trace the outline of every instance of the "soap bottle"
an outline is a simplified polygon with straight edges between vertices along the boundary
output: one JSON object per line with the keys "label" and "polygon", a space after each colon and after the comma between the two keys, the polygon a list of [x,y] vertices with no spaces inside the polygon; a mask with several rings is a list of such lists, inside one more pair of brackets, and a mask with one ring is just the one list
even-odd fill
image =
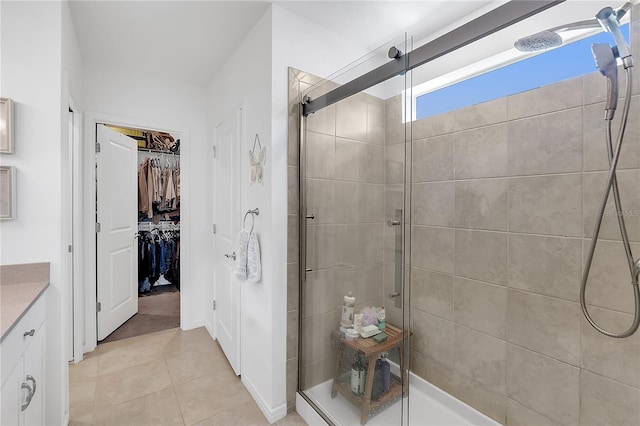
{"label": "soap bottle", "polygon": [[364,392],[365,380],[365,368],[364,364],[361,359],[359,351],[356,356],[356,359],[352,365],[351,374],[351,389],[352,393],[356,395],[360,395]]}
{"label": "soap bottle", "polygon": [[380,366],[382,381],[382,389],[384,393],[388,393],[390,389],[390,365],[386,358],[387,354],[383,353],[377,363],[379,362]]}
{"label": "soap bottle", "polygon": [[355,302],[355,297],[352,296],[352,292],[350,290],[347,295],[344,296],[342,315],[340,325],[344,328],[348,328],[353,327],[354,314]]}

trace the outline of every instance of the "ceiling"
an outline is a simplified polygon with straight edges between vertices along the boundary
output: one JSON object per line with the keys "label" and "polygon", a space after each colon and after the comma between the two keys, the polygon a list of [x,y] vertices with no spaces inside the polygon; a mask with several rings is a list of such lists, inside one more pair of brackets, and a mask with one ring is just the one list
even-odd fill
{"label": "ceiling", "polygon": [[[114,64],[126,68],[138,68],[165,78],[205,86],[220,69],[272,3],[334,32],[370,51],[406,32],[414,38],[414,47],[447,32],[507,1],[501,0],[344,1],[329,0],[321,1],[224,1],[210,0],[188,1],[165,1],[147,0],[141,1],[71,0],[70,7],[83,58],[92,62]],[[444,58],[445,66],[430,66],[431,77],[447,72],[450,67],[457,68],[510,48],[516,39],[552,26],[591,17],[603,2],[591,0],[570,0],[526,21],[509,28]],[[623,0],[610,0],[612,7],[618,7]]]}
{"label": "ceiling", "polygon": [[226,61],[272,3],[276,3],[293,13],[332,30],[368,50],[372,50],[385,42],[401,35],[406,31],[415,36],[425,36],[482,7],[496,1],[488,0],[452,1],[425,0],[421,1],[188,1],[87,1],[71,0],[70,7],[83,58],[96,63],[116,64],[120,67],[143,68],[148,72],[164,77],[202,86],[206,85]]}

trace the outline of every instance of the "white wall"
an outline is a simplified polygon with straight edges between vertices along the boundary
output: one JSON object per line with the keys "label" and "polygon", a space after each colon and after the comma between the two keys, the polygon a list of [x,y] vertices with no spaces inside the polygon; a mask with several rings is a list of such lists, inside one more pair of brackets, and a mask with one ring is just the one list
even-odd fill
{"label": "white wall", "polygon": [[[181,176],[182,184],[181,235],[181,311],[184,330],[204,325],[205,300],[201,297],[210,285],[212,273],[210,268],[211,250],[211,229],[208,214],[210,203],[208,187],[208,153],[206,149],[206,88],[180,82],[161,79],[141,71],[120,68],[114,65],[84,62],[83,104],[88,115],[108,116],[160,130],[172,130],[181,132]],[[86,147],[92,151],[93,140],[85,140]],[[91,133],[91,129],[85,129],[85,134]]]}
{"label": "white wall", "polygon": [[15,154],[3,155],[0,161],[3,165],[15,166],[17,170],[17,219],[0,222],[0,264],[51,262],[51,284],[48,290],[46,357],[46,420],[48,424],[63,424],[68,407],[67,364],[64,358],[66,345],[63,322],[68,285],[63,272],[62,237],[61,222],[64,212],[61,201],[62,130],[61,126],[62,80],[62,66],[61,48],[63,41],[63,8],[61,2],[2,2],[0,20],[2,71],[0,82],[0,95],[15,100]]}
{"label": "white wall", "polygon": [[[271,137],[271,13],[269,9],[252,30],[218,74],[213,78],[208,89],[209,105],[208,124],[211,143],[214,128],[223,121],[232,108],[244,102],[243,125],[243,138],[241,152],[241,210],[260,208],[260,215],[256,220],[256,229],[261,247],[262,269],[262,281],[256,284],[242,283],[241,356],[242,379],[267,417],[272,421],[286,415],[285,389],[272,386],[284,372],[279,370],[278,359],[272,348],[284,346],[286,339],[285,321],[274,323],[275,307],[274,301],[282,295],[286,295],[286,281],[274,275],[277,260],[284,256],[274,244],[277,238],[272,229],[273,218],[272,185],[275,173],[271,164],[275,149]],[[264,185],[257,184],[249,185],[249,170],[248,152],[251,148],[257,132],[263,146],[267,146],[267,159],[264,177]],[[214,324],[213,312],[206,320]],[[213,300],[213,290],[207,296],[208,300]]]}

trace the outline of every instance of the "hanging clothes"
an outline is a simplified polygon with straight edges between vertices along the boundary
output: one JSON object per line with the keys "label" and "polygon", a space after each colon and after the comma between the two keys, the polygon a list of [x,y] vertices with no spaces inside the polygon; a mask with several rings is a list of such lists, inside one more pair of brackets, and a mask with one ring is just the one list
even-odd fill
{"label": "hanging clothes", "polygon": [[138,172],[138,200],[140,216],[140,220],[152,220],[156,223],[160,220],[179,220],[180,192],[180,168],[178,163],[172,164],[167,160],[166,164],[161,164],[160,159],[150,158],[144,158],[140,165]]}

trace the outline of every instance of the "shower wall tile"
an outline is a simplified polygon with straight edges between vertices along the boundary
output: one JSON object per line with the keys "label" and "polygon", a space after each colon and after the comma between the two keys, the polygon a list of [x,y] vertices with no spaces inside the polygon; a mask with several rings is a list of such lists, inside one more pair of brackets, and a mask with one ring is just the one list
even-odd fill
{"label": "shower wall tile", "polygon": [[385,101],[370,95],[366,95],[367,103],[367,126],[366,141],[378,145],[385,145]]}
{"label": "shower wall tile", "polygon": [[412,203],[414,211],[413,216],[413,223],[417,225],[426,225],[450,227],[454,225],[454,212],[455,186],[454,182],[430,182],[428,183],[417,183],[413,185],[413,190]]}
{"label": "shower wall tile", "polygon": [[452,394],[462,401],[476,408],[480,411],[501,424],[505,424],[506,412],[506,396],[502,393],[493,391],[462,374],[455,374],[454,378]]}
{"label": "shower wall tile", "polygon": [[347,294],[350,290],[356,299],[356,305],[367,306],[379,306],[383,297],[383,262],[372,262],[335,268],[334,283],[333,285],[334,289],[332,301],[333,308],[336,312],[340,312],[343,301],[343,296]]}
{"label": "shower wall tile", "polygon": [[[586,318],[582,318],[582,337],[581,341],[582,353],[582,367],[597,374],[640,389],[640,334],[637,333],[630,337],[622,339],[613,339],[598,332],[587,322]],[[598,308],[589,306],[589,312],[596,323],[605,329],[617,332],[621,332],[628,329],[633,321],[633,315]]]}
{"label": "shower wall tile", "polygon": [[448,112],[442,114],[415,121],[412,124],[412,139],[417,140],[448,134],[454,131],[455,125],[455,112]]}
{"label": "shower wall tile", "polygon": [[404,186],[401,184],[386,184],[384,187],[384,196],[385,212],[384,210],[385,222],[387,218],[394,218],[396,213],[396,209],[403,209],[404,201]]}
{"label": "shower wall tile", "polygon": [[329,179],[334,179],[336,168],[336,145],[334,136],[308,131],[306,143],[306,166],[308,178]]}
{"label": "shower wall tile", "polygon": [[401,184],[404,182],[405,146],[404,144],[396,144],[385,147],[385,183],[390,184]]}
{"label": "shower wall tile", "polygon": [[501,231],[506,231],[508,223],[507,216],[507,198],[508,188],[507,179],[488,179],[484,180],[456,181],[455,185],[455,226],[458,228],[466,228]]}
{"label": "shower wall tile", "polygon": [[292,311],[287,313],[287,359],[290,359],[296,357],[298,352],[298,311]]}
{"label": "shower wall tile", "polygon": [[331,334],[336,328],[337,322],[340,318],[336,312],[329,312],[329,313],[317,315],[312,317],[306,318],[302,320],[302,325],[305,330],[301,353],[302,357],[302,362],[306,364],[310,362],[321,360],[335,359],[335,352],[331,345]]}
{"label": "shower wall tile", "polygon": [[507,125],[503,124],[477,128],[455,134],[455,179],[468,179],[488,177],[499,177],[508,175],[508,155],[507,148],[508,144]]}
{"label": "shower wall tile", "polygon": [[506,425],[513,426],[560,426],[560,423],[554,421],[509,398],[507,402],[507,408]]}
{"label": "shower wall tile", "polygon": [[335,145],[335,179],[340,180],[373,183],[384,183],[384,147],[350,140],[337,138]]}
{"label": "shower wall tile", "polygon": [[336,283],[336,269],[332,268],[328,269],[324,269],[307,272],[304,287],[304,295],[302,317],[307,318],[336,311],[340,306],[340,301],[337,301],[341,296]]}
{"label": "shower wall tile", "polygon": [[512,95],[507,97],[508,105],[508,119],[513,120],[553,112],[565,110],[581,106],[583,101],[582,97],[582,88],[583,84],[582,79],[578,77],[551,84],[535,89]]}
{"label": "shower wall tile", "polygon": [[411,319],[411,325],[413,333],[413,337],[412,348],[428,356],[441,363],[451,366],[453,362],[453,346],[454,326],[452,322],[412,308]]}
{"label": "shower wall tile", "polygon": [[502,285],[507,285],[507,234],[503,233],[480,231],[472,231],[456,229],[455,234],[455,274],[459,276]]}
{"label": "shower wall tile", "polygon": [[297,263],[299,255],[299,234],[298,219],[298,215],[288,215],[287,220],[287,263]]}
{"label": "shower wall tile", "polygon": [[580,369],[562,362],[508,343],[507,348],[507,381],[507,396],[512,399],[561,424],[574,425],[579,424],[580,398]]}
{"label": "shower wall tile", "polygon": [[341,101],[336,104],[336,127],[335,131],[337,137],[357,140],[363,142],[367,140],[367,118],[368,102],[364,93],[360,93],[349,97]]}
{"label": "shower wall tile", "polygon": [[582,177],[580,174],[563,175],[528,177],[509,179],[509,231],[514,232],[568,236],[581,237],[581,224],[582,196]]}
{"label": "shower wall tile", "polygon": [[329,268],[335,266],[337,261],[336,252],[336,225],[316,225],[307,227],[307,267],[315,270]]}
{"label": "shower wall tile", "polygon": [[391,145],[405,142],[405,133],[402,112],[402,95],[397,95],[397,96],[390,98],[385,101],[385,145]]}
{"label": "shower wall tile", "polygon": [[306,222],[310,225],[329,224],[336,222],[336,216],[342,211],[342,207],[338,209],[336,206],[342,206],[338,201],[342,201],[336,195],[336,183],[331,180],[306,179],[306,190],[307,214],[313,214],[315,218]]}
{"label": "shower wall tile", "polygon": [[[640,241],[640,191],[638,190],[640,181],[640,169],[633,170],[621,170],[616,172],[622,207],[623,216],[630,241]],[[584,180],[583,219],[584,237],[593,237],[595,222],[599,211],[608,177],[608,172],[600,172],[598,173],[584,173]],[[613,193],[611,189],[599,233],[599,238],[615,240],[621,240],[621,236]]]}
{"label": "shower wall tile", "polygon": [[[597,244],[587,284],[586,301],[590,305],[606,308],[629,313],[634,313],[633,293],[630,284],[630,273],[622,242],[599,240]],[[592,240],[584,240],[583,241],[583,255],[585,260]],[[640,244],[632,243],[631,247],[632,253],[640,253]]]}
{"label": "shower wall tile", "polygon": [[640,421],[640,390],[630,387],[591,373],[582,369],[580,386],[581,392],[581,407],[580,414],[581,424],[586,426],[613,425],[637,425]]}
{"label": "shower wall tile", "polygon": [[412,264],[418,267],[451,274],[454,266],[453,260],[454,256],[454,229],[414,226],[412,228],[413,237],[412,258]]}
{"label": "shower wall tile", "polygon": [[299,210],[299,200],[298,196],[299,192],[297,187],[297,183],[299,179],[298,171],[298,167],[293,166],[289,166],[287,178],[288,178],[288,192],[287,196],[288,202],[288,214],[296,214]]}
{"label": "shower wall tile", "polygon": [[411,306],[416,309],[421,310],[451,321],[453,320],[453,292],[454,288],[453,281],[453,276],[439,273],[419,268],[413,267],[411,270]]}
{"label": "shower wall tile", "polygon": [[332,105],[322,109],[308,116],[306,120],[306,131],[320,133],[327,135],[335,136],[336,132],[336,105]]}
{"label": "shower wall tile", "polygon": [[446,135],[444,136],[431,138],[423,140],[416,140],[413,144],[413,178],[414,182],[452,180],[454,176],[454,135]]}
{"label": "shower wall tile", "polygon": [[334,373],[336,356],[333,354],[330,359],[320,359],[307,363],[303,363],[300,373],[301,377],[301,385],[302,389],[309,389],[332,378]]}
{"label": "shower wall tile", "polygon": [[299,290],[299,267],[297,263],[287,263],[287,311],[289,312],[298,310]]}
{"label": "shower wall tile", "polygon": [[509,234],[509,287],[525,290],[549,296],[578,301],[579,295],[579,289],[582,271],[582,244],[581,239],[527,235]]}
{"label": "shower wall tile", "polygon": [[462,108],[454,111],[454,125],[453,130],[457,131],[476,128],[507,121],[507,98],[500,98],[498,99]]}
{"label": "shower wall tile", "polygon": [[452,365],[439,362],[412,348],[411,351],[411,371],[428,381],[430,383],[451,394],[454,392],[454,386],[456,381],[455,377],[457,374],[453,369]]}
{"label": "shower wall tile", "polygon": [[299,131],[298,126],[298,119],[297,115],[295,116],[288,116],[288,149],[287,153],[288,155],[287,164],[290,166],[298,166],[299,162],[299,154],[298,137],[296,136]]}
{"label": "shower wall tile", "polygon": [[383,224],[354,224],[352,225],[335,225],[335,264],[340,266],[371,262],[383,261]]}
{"label": "shower wall tile", "polygon": [[505,395],[506,389],[505,378],[506,362],[506,342],[462,326],[456,325],[454,329],[454,366],[457,371],[495,392]]}
{"label": "shower wall tile", "polygon": [[[605,103],[601,102],[596,104],[584,106],[583,113],[584,171],[609,171],[609,164],[606,140],[606,126],[604,118]],[[640,167],[640,96],[633,96],[626,128],[617,170]],[[614,148],[617,143],[616,138],[622,115],[621,111],[623,99],[619,99],[619,112],[615,115],[612,125],[613,140]]]}
{"label": "shower wall tile", "polygon": [[571,364],[576,366],[580,366],[580,321],[581,311],[578,303],[516,290],[509,290],[508,297],[507,332],[510,342],[520,346]]}
{"label": "shower wall tile", "polygon": [[509,171],[511,176],[575,172],[582,171],[582,108],[568,110],[509,122],[508,126],[509,138]]}
{"label": "shower wall tile", "polygon": [[380,184],[367,184],[352,182],[335,181],[335,190],[335,222],[341,224],[383,222],[385,218],[384,211],[384,186]]}
{"label": "shower wall tile", "polygon": [[507,293],[507,289],[501,286],[455,277],[454,280],[454,318],[456,323],[490,335],[502,339],[506,339]]}

